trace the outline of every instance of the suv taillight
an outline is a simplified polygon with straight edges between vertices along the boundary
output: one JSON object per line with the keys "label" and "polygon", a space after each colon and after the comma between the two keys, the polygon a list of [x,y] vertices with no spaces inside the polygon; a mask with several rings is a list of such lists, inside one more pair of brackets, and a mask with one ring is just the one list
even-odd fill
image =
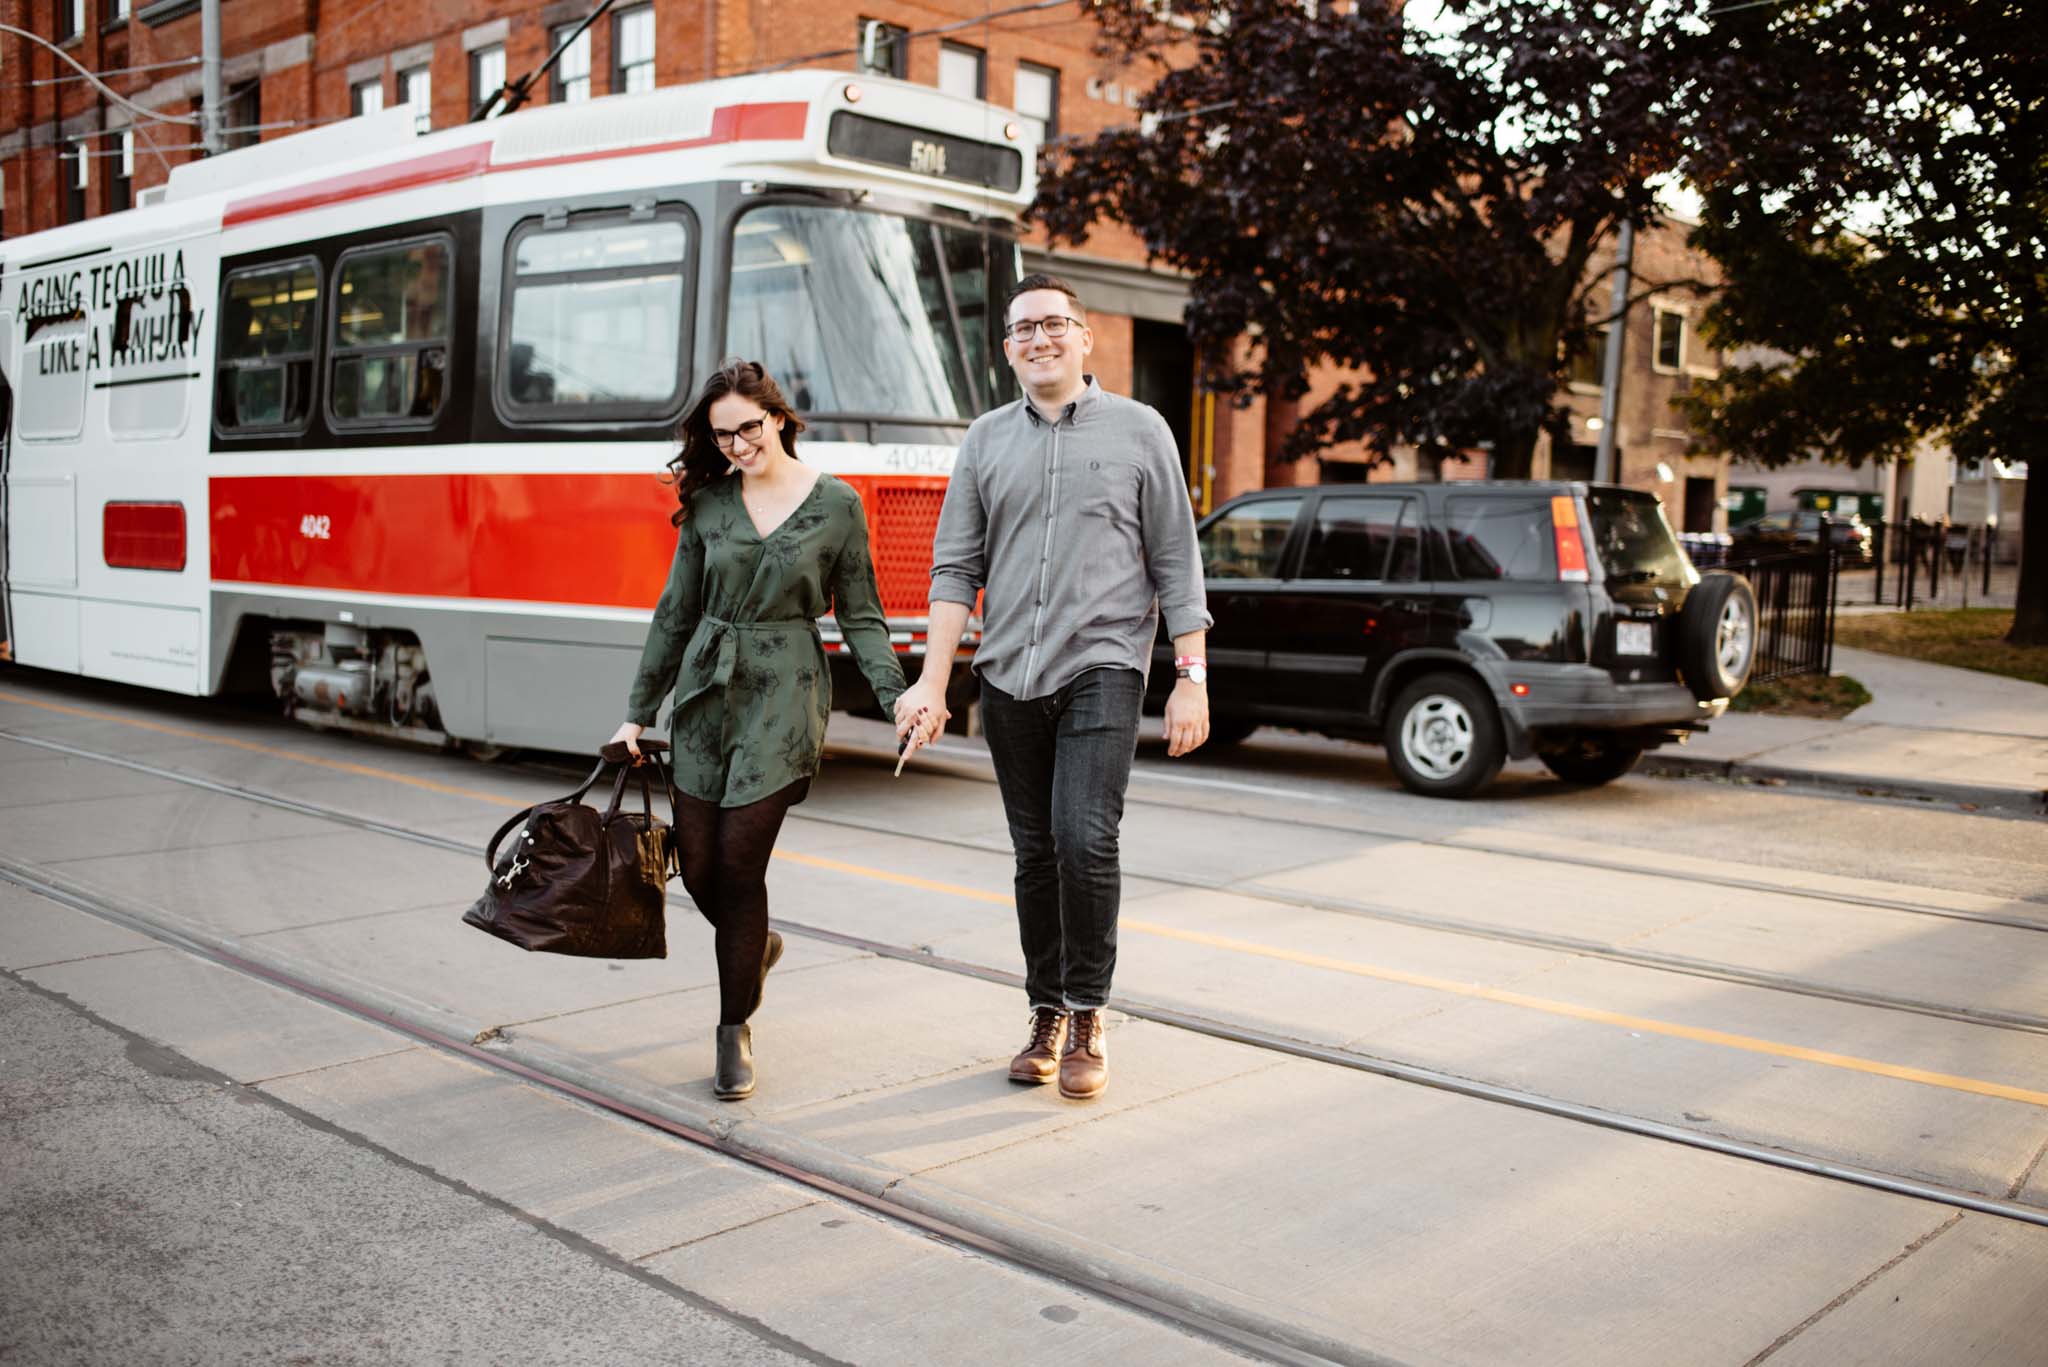
{"label": "suv taillight", "polygon": [[1569,495],[1559,495],[1552,498],[1552,516],[1559,581],[1586,582],[1589,577],[1575,499]]}

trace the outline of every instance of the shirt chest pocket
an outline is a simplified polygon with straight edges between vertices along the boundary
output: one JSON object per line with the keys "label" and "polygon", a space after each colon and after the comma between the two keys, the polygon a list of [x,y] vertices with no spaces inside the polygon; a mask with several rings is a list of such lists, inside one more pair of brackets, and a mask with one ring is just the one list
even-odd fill
{"label": "shirt chest pocket", "polygon": [[1082,516],[1101,518],[1119,525],[1137,525],[1140,485],[1140,472],[1135,462],[1107,457],[1075,459],[1070,469],[1073,505]]}

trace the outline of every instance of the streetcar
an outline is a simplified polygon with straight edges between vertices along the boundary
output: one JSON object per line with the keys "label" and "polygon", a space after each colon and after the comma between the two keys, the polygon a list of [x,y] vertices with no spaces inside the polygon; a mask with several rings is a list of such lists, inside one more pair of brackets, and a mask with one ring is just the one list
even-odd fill
{"label": "streetcar", "polygon": [[[421,135],[408,108],[362,117],[178,167],[142,207],[0,244],[0,639],[19,664],[194,695],[267,690],[309,722],[477,748],[589,749],[617,725],[674,545],[672,488],[662,481],[676,423],[700,379],[728,354],[762,360],[808,424],[798,455],[853,484],[863,498],[891,639],[904,655],[922,653],[932,534],[959,440],[977,414],[1015,396],[999,337],[1001,301],[1021,271],[1016,220],[1034,195],[1036,149],[1015,114],[927,87],[840,72],[790,70],[550,107]],[[837,706],[872,702],[827,621]]]}

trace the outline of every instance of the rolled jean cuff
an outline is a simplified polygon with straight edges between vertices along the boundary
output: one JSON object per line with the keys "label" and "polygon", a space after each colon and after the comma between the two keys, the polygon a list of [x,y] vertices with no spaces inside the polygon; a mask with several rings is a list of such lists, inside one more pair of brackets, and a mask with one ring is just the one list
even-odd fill
{"label": "rolled jean cuff", "polygon": [[1065,999],[1062,1009],[1069,1012],[1082,1010],[1093,1011],[1101,1011],[1106,1009],[1106,1002],[1080,1003],[1070,999]]}
{"label": "rolled jean cuff", "polygon": [[1041,1010],[1047,1010],[1065,1013],[1069,1008],[1057,1003],[1034,1002],[1029,1007],[1034,1012]]}

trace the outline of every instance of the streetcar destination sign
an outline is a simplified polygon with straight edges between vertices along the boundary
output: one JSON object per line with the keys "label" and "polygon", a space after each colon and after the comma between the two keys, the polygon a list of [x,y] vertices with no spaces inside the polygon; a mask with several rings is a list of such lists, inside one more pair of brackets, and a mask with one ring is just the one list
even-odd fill
{"label": "streetcar destination sign", "polygon": [[1020,150],[842,111],[834,113],[828,135],[828,150],[832,155],[912,172],[921,175],[1014,192],[1022,185],[1023,159]]}

